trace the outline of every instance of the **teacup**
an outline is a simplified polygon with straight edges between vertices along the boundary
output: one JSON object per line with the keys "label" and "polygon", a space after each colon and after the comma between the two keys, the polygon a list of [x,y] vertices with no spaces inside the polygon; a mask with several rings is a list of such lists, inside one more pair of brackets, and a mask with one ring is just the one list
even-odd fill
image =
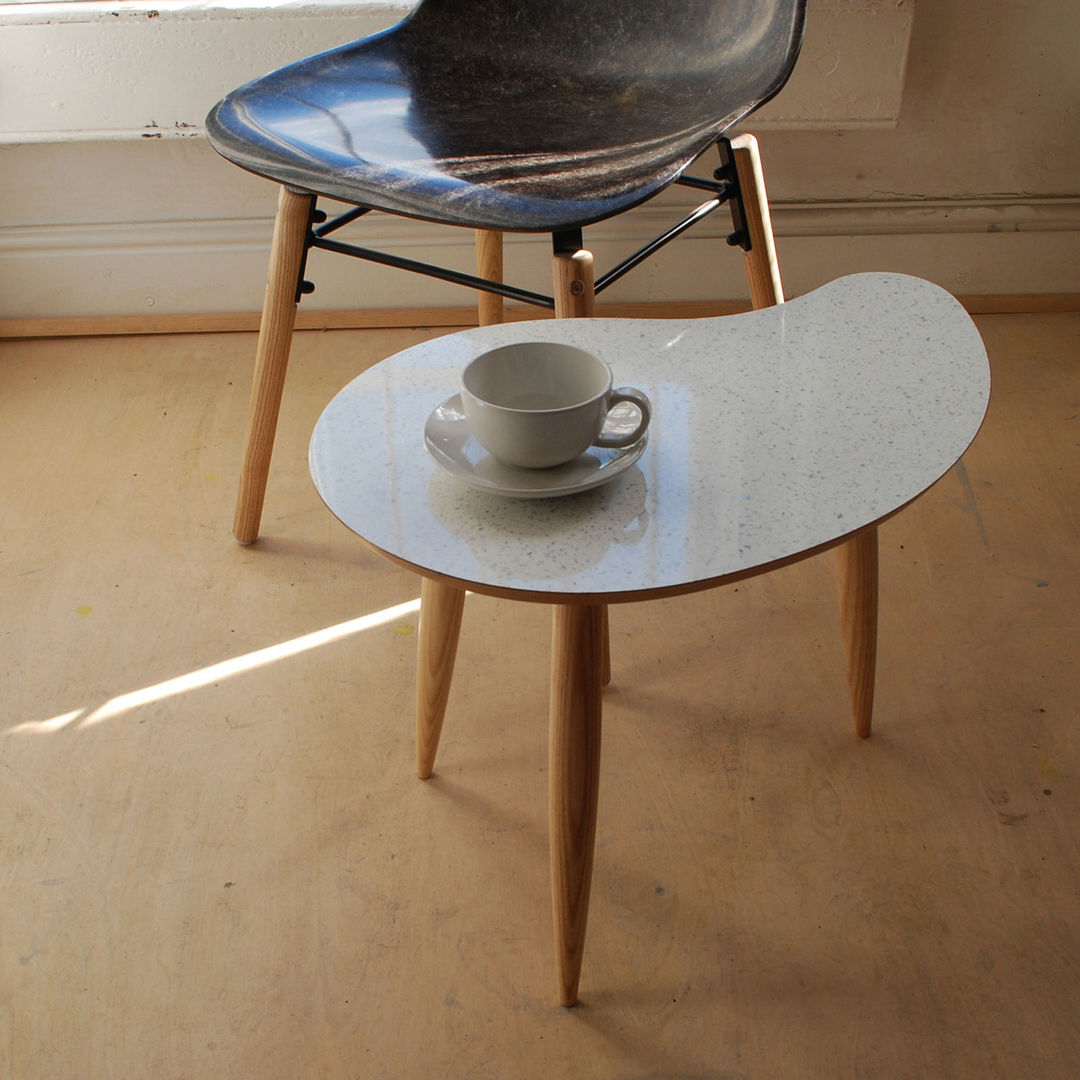
{"label": "teacup", "polygon": [[[500,347],[477,356],[464,370],[461,380],[461,398],[470,432],[493,457],[506,464],[524,468],[549,468],[571,461],[591,446],[619,448],[633,445],[643,436],[651,416],[649,399],[641,391],[628,387],[612,388],[612,371],[602,359],[584,350],[558,343],[530,342]],[[610,410],[620,402],[632,402],[641,417],[633,430],[617,434],[601,435]]]}

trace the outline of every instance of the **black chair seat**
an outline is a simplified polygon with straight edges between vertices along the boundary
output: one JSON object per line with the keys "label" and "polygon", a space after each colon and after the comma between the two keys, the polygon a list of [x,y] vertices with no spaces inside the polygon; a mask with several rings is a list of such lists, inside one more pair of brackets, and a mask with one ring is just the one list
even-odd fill
{"label": "black chair seat", "polygon": [[[720,148],[721,181],[691,181],[711,197],[598,279],[581,228],[629,209],[661,190],[732,126],[780,90],[791,73],[801,44],[807,0],[421,0],[406,19],[386,31],[300,61],[234,90],[206,117],[209,140],[226,159],[280,185],[233,533],[245,545],[258,535],[297,305],[314,284],[305,278],[308,251],[316,248],[421,273],[479,290],[478,323],[501,322],[503,298],[554,308],[558,318],[592,315],[595,295],[725,202],[731,203],[734,239],[743,247],[752,302],[760,307],[783,299],[756,141],[745,133]],[[342,241],[333,235],[369,208],[476,230],[477,275]],[[503,282],[503,232],[551,232],[553,295],[547,296]],[[330,217],[316,204],[323,195],[360,208]]]}
{"label": "black chair seat", "polygon": [[391,30],[295,63],[237,89],[216,106],[206,120],[210,142],[223,156],[249,171],[303,190],[360,205],[449,224],[504,231],[558,231],[582,226],[629,209],[668,185],[725,130],[778,91],[791,73],[801,39],[802,0],[719,0],[711,3],[664,0],[625,5],[622,19],[612,17],[610,5],[553,0],[541,9],[492,0],[469,3],[430,0]]}

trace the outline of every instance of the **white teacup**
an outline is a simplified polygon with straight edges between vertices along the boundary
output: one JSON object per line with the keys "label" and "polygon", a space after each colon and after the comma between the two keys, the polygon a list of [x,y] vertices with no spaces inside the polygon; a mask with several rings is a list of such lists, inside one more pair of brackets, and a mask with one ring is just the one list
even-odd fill
{"label": "white teacup", "polygon": [[[504,346],[479,355],[465,368],[461,380],[461,398],[471,434],[493,457],[506,464],[526,468],[546,468],[568,463],[590,447],[627,447],[639,441],[650,421],[650,402],[644,393],[632,388],[612,388],[612,374],[607,364],[598,357],[579,348],[556,343],[534,342]],[[641,417],[634,430],[615,435],[600,435],[610,411],[616,404],[626,401],[635,405]]]}

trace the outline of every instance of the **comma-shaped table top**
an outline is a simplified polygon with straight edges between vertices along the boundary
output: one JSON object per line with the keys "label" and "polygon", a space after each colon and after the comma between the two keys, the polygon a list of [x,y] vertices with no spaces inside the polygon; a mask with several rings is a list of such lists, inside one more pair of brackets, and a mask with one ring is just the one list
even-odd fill
{"label": "comma-shaped table top", "polygon": [[[921,495],[959,459],[979,429],[989,398],[989,368],[980,335],[957,301],[936,285],[904,275],[875,273],[847,276],[786,304],[736,316],[689,320],[586,319],[512,323],[451,334],[397,353],[355,378],[328,404],[311,437],[310,466],[317,489],[335,516],[377,550],[423,577],[417,696],[418,773],[431,775],[449,692],[465,590],[556,605],[551,687],[550,798],[552,881],[560,1000],[575,1002],[588,908],[599,775],[601,697],[606,655],[606,604],[704,589],[766,571],[830,547],[838,547],[842,618],[857,733],[869,736],[876,657],[878,552],[876,525]],[[469,486],[437,464],[425,449],[425,423],[440,405],[451,416],[460,373],[477,353],[509,343],[536,340],[569,343],[601,355],[612,367],[616,383],[646,391],[654,408],[645,452],[602,487],[556,498],[514,499]]]}
{"label": "comma-shaped table top", "polygon": [[[977,432],[989,399],[989,370],[979,334],[955,298],[924,280],[890,273],[847,276],[787,304],[741,315],[691,320],[590,319],[519,322],[455,333],[412,347],[374,366],[347,385],[321,414],[311,442],[310,465],[317,489],[335,515],[371,545],[398,563],[472,590],[536,601],[615,602],[709,587],[812,552],[885,518],[925,491],[956,462]],[[605,486],[561,499],[509,499],[467,486],[435,464],[423,445],[428,415],[457,391],[461,370],[479,351],[529,339],[571,343],[605,358],[617,382],[643,388],[654,404],[648,446],[639,461]]]}

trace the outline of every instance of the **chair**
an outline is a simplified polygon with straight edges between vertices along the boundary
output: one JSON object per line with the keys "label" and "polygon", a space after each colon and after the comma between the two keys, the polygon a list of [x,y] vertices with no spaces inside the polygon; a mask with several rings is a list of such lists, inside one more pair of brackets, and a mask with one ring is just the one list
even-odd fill
{"label": "chair", "polygon": [[[233,163],[281,184],[233,533],[245,545],[257,539],[297,304],[314,287],[303,279],[307,253],[313,246],[441,278],[480,290],[479,324],[501,321],[504,297],[554,309],[557,317],[590,315],[596,294],[724,202],[731,206],[735,227],[729,241],[743,246],[754,307],[783,301],[756,143],[750,135],[728,141],[723,133],[780,90],[792,70],[801,42],[806,0],[423,0],[407,18],[389,30],[285,67],[231,92],[207,117],[207,133],[214,148]],[[373,209],[477,230],[478,276],[469,275],[344,243],[332,234]],[[581,228],[630,209],[674,183],[705,190],[708,200],[648,245],[596,280]],[[544,296],[502,282],[502,232],[550,232],[553,245],[553,296]],[[721,163],[711,179],[685,176],[686,167],[714,142],[721,146]],[[330,221],[316,203],[323,195],[353,207]]]}

